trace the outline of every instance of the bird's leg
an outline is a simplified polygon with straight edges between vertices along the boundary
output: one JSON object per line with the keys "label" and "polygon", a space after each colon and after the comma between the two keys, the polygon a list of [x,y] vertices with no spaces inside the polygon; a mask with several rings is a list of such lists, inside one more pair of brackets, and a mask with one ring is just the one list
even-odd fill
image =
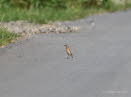
{"label": "bird's leg", "polygon": [[69,59],[69,56],[67,56],[67,59]]}

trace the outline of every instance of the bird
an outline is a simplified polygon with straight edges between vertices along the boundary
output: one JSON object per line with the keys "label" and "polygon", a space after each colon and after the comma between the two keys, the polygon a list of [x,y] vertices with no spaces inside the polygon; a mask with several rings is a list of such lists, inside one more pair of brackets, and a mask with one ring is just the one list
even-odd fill
{"label": "bird", "polygon": [[64,47],[65,45],[67,56],[68,54],[67,59],[70,57],[74,58],[73,57],[73,55],[69,46],[70,45],[65,44]]}

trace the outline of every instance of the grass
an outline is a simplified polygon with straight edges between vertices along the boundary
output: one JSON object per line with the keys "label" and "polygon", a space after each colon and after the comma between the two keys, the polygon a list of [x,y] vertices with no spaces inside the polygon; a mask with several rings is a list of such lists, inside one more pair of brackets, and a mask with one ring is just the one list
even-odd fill
{"label": "grass", "polygon": [[75,8],[59,9],[48,8],[36,9],[32,9],[34,8],[27,10],[28,9],[12,8],[0,8],[0,19],[2,19],[2,21],[13,21],[22,20],[26,20],[37,23],[47,23],[57,21],[74,20],[85,17],[86,16],[87,16],[98,13],[109,12],[113,12],[117,10],[123,10],[127,8],[131,7],[129,4],[128,6],[124,7],[126,6],[115,6],[104,8],[93,7],[87,8]]}
{"label": "grass", "polygon": [[3,46],[8,44],[9,43],[10,43],[18,37],[19,37],[19,35],[14,33],[12,33],[8,31],[4,28],[0,28],[0,46]]}
{"label": "grass", "polygon": [[2,21],[11,21],[22,20],[26,20],[37,23],[47,23],[57,21],[73,20],[85,17],[86,16],[98,13],[109,12],[113,12],[119,10],[124,10],[130,7],[131,7],[131,4],[127,4],[125,0],[125,5],[117,5],[112,2],[112,0],[74,0],[76,1],[72,0],[0,0],[0,19],[2,19]]}
{"label": "grass", "polygon": [[[18,9],[14,8],[6,9],[0,8],[0,19],[3,18],[3,21],[11,21],[22,20],[26,20],[37,23],[47,23],[57,21],[72,20],[78,19],[83,17],[89,14],[90,13],[95,13],[100,10],[97,9],[93,9],[93,10],[79,8],[75,9],[66,9],[58,10],[50,8],[45,8],[40,10],[38,9],[31,9],[29,10],[17,8]],[[4,15],[4,19],[3,17]]]}

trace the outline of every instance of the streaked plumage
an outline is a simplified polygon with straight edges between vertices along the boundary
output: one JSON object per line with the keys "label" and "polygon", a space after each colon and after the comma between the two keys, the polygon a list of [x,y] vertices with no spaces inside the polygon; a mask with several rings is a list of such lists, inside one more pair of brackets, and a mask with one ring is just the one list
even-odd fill
{"label": "streaked plumage", "polygon": [[[69,46],[67,45],[63,45],[65,46],[67,55],[73,58],[73,55]],[[67,56],[67,58],[68,58],[68,57]]]}

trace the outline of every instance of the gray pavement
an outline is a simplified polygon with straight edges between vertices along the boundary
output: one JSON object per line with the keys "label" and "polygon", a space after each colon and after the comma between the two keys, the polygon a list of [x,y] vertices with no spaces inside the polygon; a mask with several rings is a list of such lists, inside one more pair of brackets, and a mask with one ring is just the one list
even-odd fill
{"label": "gray pavement", "polygon": [[[127,11],[125,12],[119,12],[110,14],[106,14],[93,16],[70,23],[71,22],[67,22],[67,24],[72,25],[78,25],[82,27],[80,31],[75,33],[57,34],[42,34],[36,35],[32,38],[9,46],[5,48],[0,48],[0,97],[131,97],[131,19],[130,21],[131,15],[131,11]],[[72,52],[74,55],[74,59],[66,59],[67,56],[65,52],[64,44],[68,44],[71,46]],[[93,28],[88,22],[93,18],[95,22],[95,26]]]}

